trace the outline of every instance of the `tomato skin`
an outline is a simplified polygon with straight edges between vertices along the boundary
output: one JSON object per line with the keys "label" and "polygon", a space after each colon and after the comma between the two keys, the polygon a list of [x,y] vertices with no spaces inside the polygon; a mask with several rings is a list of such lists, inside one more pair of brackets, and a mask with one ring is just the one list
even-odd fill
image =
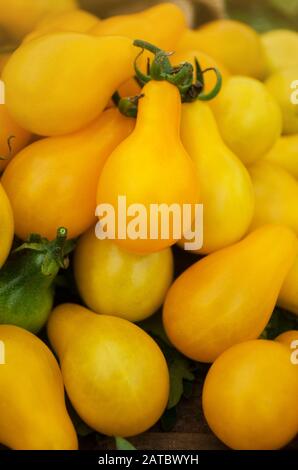
{"label": "tomato skin", "polygon": [[205,103],[198,101],[191,103],[183,103],[182,108],[181,137],[183,145],[193,161],[196,169],[195,175],[200,192],[200,200],[204,208],[203,231],[203,245],[199,252],[205,254],[210,253],[239,241],[246,233],[252,220],[254,209],[254,197],[252,184],[247,170],[242,163],[236,156],[225,144],[220,134],[213,114],[209,106]]}
{"label": "tomato skin", "polygon": [[245,75],[260,79],[263,78],[265,69],[265,61],[264,54],[260,38],[256,31],[243,22],[225,19],[221,19],[207,23],[196,30],[187,30],[180,40],[177,51],[189,48],[201,50],[220,62],[233,74],[238,75]]}
{"label": "tomato skin", "polygon": [[175,47],[186,27],[186,19],[181,9],[175,4],[168,2],[163,2],[140,12],[126,15],[113,16],[99,22],[90,32],[96,36],[113,35],[119,35],[128,37],[132,39],[142,39],[152,43],[164,50],[171,50]]}
{"label": "tomato skin", "polygon": [[0,183],[0,218],[1,222],[0,227],[0,269],[7,258],[12,245],[13,238],[14,234],[14,225],[13,214],[11,206],[8,198],[4,190],[2,185]]}
{"label": "tomato skin", "polygon": [[88,34],[64,32],[46,35],[22,45],[14,52],[5,67],[3,73],[3,78],[6,88],[6,103],[9,111],[15,120],[24,128],[36,134],[44,136],[54,136],[67,134],[81,130],[98,118],[107,105],[114,91],[125,81],[133,75],[133,62],[137,53],[129,38],[117,36],[94,37]]}
{"label": "tomato skin", "polygon": [[24,38],[23,43],[28,42],[49,33],[60,32],[75,32],[86,33],[93,28],[100,21],[97,17],[86,11],[78,9],[74,10],[65,12],[50,18],[47,17],[37,24],[36,28],[31,32]]}
{"label": "tomato skin", "polygon": [[[0,173],[3,171],[13,157],[28,144],[32,138],[31,133],[21,128],[10,115],[6,106],[4,105],[0,105],[0,156],[5,159],[0,159]],[[11,149],[11,153],[8,145],[8,139],[13,136],[10,141]]]}
{"label": "tomato skin", "polygon": [[274,309],[282,284],[294,261],[297,254],[297,238],[292,231],[283,226],[267,225],[253,232],[236,244],[213,253],[194,264],[175,280],[169,290],[164,304],[163,315],[163,320],[167,335],[176,348],[192,359],[202,362],[213,362],[221,353],[234,344],[251,339],[258,338],[266,326]]}
{"label": "tomato skin", "polygon": [[11,449],[16,450],[78,450],[78,439],[72,422],[66,409],[62,375],[57,362],[52,352],[39,338],[23,329],[15,326],[0,324],[0,337],[5,345],[6,363],[1,365],[0,384],[0,442]]}
{"label": "tomato skin", "polygon": [[212,100],[210,104],[215,115],[223,139],[229,147],[242,161],[246,165],[250,165],[255,161],[261,158],[275,143],[280,136],[282,127],[282,119],[281,112],[277,103],[268,91],[264,85],[257,80],[249,77],[233,76],[225,83],[216,100]]}
{"label": "tomato skin", "polygon": [[287,136],[283,136],[278,139],[276,143],[264,157],[264,160],[280,166],[290,173],[298,180],[298,161],[297,157],[298,151],[298,134],[294,134]]}
{"label": "tomato skin", "polygon": [[94,311],[101,314],[117,316],[134,322],[143,320],[156,312],[163,302],[164,298],[173,278],[173,256],[170,248],[154,253],[146,255],[133,254],[122,250],[117,244],[109,240],[100,240],[96,238],[95,229],[91,228],[88,232],[81,237],[76,247],[74,262],[74,269],[77,285],[82,298],[88,307]]}
{"label": "tomato skin", "polygon": [[255,194],[255,210],[250,228],[252,230],[265,224],[273,223],[280,224],[290,227],[298,236],[298,213],[297,209],[298,203],[298,183],[296,179],[284,169],[274,163],[263,160],[259,160],[254,165],[250,166],[249,170]]}
{"label": "tomato skin", "polygon": [[[141,39],[147,41],[166,51],[176,50],[176,46],[180,38],[186,29],[186,19],[181,9],[175,4],[168,2],[163,2],[138,13],[134,13],[126,15],[119,15],[110,17],[99,22],[90,32],[96,36],[115,35],[119,35],[128,37],[132,39]],[[134,96],[140,94],[140,87],[136,82],[132,74],[131,78],[119,87],[120,96]],[[138,60],[138,65],[145,73],[148,59],[152,60],[153,56],[150,52],[145,51]]]}
{"label": "tomato skin", "polygon": [[227,445],[233,449],[242,450],[274,450],[283,447],[294,438],[298,430],[298,414],[297,407],[298,385],[298,376],[290,361],[290,355],[284,346],[274,341],[256,340],[235,345],[223,353],[211,367],[207,375],[203,390],[203,410],[208,423],[214,433]]}
{"label": "tomato skin", "polygon": [[296,31],[281,29],[275,29],[262,34],[261,35],[261,40],[265,54],[266,66],[266,77],[277,71],[283,69],[297,65],[298,45],[298,35]]}
{"label": "tomato skin", "polygon": [[[152,253],[172,245],[176,242],[173,227],[169,227],[169,236],[163,237],[161,231],[161,222],[157,225],[157,238],[150,237],[150,209],[152,204],[171,206],[177,204],[182,214],[183,204],[189,204],[193,215],[198,198],[199,189],[196,181],[194,164],[182,145],[179,134],[181,106],[181,100],[178,88],[165,81],[150,81],[143,89],[144,96],[139,102],[137,121],[135,129],[130,136],[121,143],[110,156],[105,165],[99,180],[97,196],[97,204],[111,204],[117,213],[119,195],[126,197],[126,206],[130,208],[134,203],[144,205],[145,217],[147,221],[145,237],[134,239],[127,234],[128,220],[126,226],[126,238],[117,237],[115,241],[124,249],[136,253]],[[118,234],[118,226],[115,233]]]}
{"label": "tomato skin", "polygon": [[148,429],[160,418],[167,404],[169,392],[169,375],[165,358],[157,345],[149,335],[132,323],[119,318],[103,315],[97,315],[78,305],[66,304],[58,307],[54,310],[48,324],[48,333],[51,344],[59,356],[65,385],[72,404],[81,417],[90,427],[106,435],[126,437],[138,434]]}
{"label": "tomato skin", "polygon": [[2,183],[10,199],[14,214],[16,235],[25,240],[30,233],[38,233],[50,240],[55,238],[57,229],[62,226],[68,229],[69,238],[74,238],[86,231],[95,222],[96,190],[99,176],[105,161],[111,152],[123,139],[129,135],[134,126],[134,120],[126,118],[115,108],[106,111],[90,126],[80,132],[70,135],[40,140],[21,151],[10,163],[3,174]]}
{"label": "tomato skin", "polygon": [[73,10],[78,7],[76,0],[61,0],[57,1],[49,0],[12,0],[8,2],[5,0],[0,0],[0,25],[12,39],[19,40],[28,33],[32,31],[33,29],[42,18],[50,17],[62,12]]}

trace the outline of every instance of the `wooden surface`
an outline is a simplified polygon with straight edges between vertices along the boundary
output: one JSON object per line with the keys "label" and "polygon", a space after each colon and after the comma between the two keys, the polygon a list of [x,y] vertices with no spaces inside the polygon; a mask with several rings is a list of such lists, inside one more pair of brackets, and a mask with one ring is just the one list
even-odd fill
{"label": "wooden surface", "polygon": [[[194,392],[192,397],[188,399],[183,399],[178,406],[178,419],[176,424],[171,432],[162,432],[159,425],[157,425],[146,433],[130,439],[129,440],[137,449],[142,450],[227,450],[229,449],[215,437],[209,428],[203,416],[201,406],[201,383],[195,383]],[[114,440],[109,438],[102,437],[98,438],[94,435],[81,439],[81,449],[90,450],[111,450],[115,449]],[[286,448],[290,450],[298,450],[298,438]]]}

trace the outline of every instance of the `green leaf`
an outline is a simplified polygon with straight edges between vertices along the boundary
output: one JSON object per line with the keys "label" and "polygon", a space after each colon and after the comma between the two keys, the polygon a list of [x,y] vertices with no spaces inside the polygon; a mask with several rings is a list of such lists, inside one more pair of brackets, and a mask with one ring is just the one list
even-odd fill
{"label": "green leaf", "polygon": [[116,447],[117,450],[121,450],[126,451],[136,450],[136,448],[127,440],[123,438],[119,437],[115,437]]}
{"label": "green leaf", "polygon": [[173,361],[169,364],[170,382],[170,394],[167,408],[170,409],[176,406],[179,402],[184,392],[184,380],[193,381],[195,377],[194,376],[190,369],[190,362],[181,355],[177,355]]}

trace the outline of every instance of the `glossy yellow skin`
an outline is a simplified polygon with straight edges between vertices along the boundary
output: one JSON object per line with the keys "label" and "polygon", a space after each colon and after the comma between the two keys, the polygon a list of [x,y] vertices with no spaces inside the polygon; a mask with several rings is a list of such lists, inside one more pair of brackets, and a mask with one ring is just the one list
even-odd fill
{"label": "glossy yellow skin", "polygon": [[281,109],[283,121],[283,135],[298,134],[298,105],[293,103],[290,98],[293,92],[297,101],[297,86],[295,89],[291,88],[292,83],[297,80],[298,72],[298,64],[290,68],[282,69],[270,76],[265,83],[269,91],[277,101]]}
{"label": "glossy yellow skin", "polygon": [[3,71],[3,79],[6,85],[6,102],[9,110],[18,123],[23,127],[37,134],[48,136],[61,135],[80,130],[98,117],[106,106],[110,98],[119,85],[133,75],[132,66],[136,51],[130,39],[122,37],[94,37],[90,35],[75,33],[57,33],[50,35],[43,36],[22,46],[14,53]]}
{"label": "glossy yellow skin", "polygon": [[156,312],[163,302],[167,291],[171,284],[173,277],[173,256],[170,248],[154,253],[146,255],[133,254],[124,251],[111,240],[99,240],[95,234],[95,228],[93,227],[80,238],[75,251],[74,264],[75,278],[79,292],[84,302],[89,308],[98,313],[120,317],[134,322],[143,320]]}
{"label": "glossy yellow skin", "polygon": [[[149,42],[167,51],[171,51],[175,50],[179,40],[186,29],[186,19],[181,9],[173,3],[164,2],[153,6],[138,13],[114,16],[103,20],[90,32],[96,36],[111,35],[119,35],[128,37],[132,39],[141,39]],[[136,84],[135,79],[131,78],[119,87],[120,96],[134,96],[140,93],[140,87]],[[138,60],[138,65],[145,73],[148,57],[152,60],[153,56],[146,50]]]}
{"label": "glossy yellow skin", "polygon": [[0,25],[13,39],[18,40],[22,39],[27,34],[31,32],[42,18],[53,16],[59,13],[74,9],[78,6],[76,0],[61,0],[57,1],[49,0],[13,0],[9,1],[5,0],[0,0]]}
{"label": "glossy yellow skin", "polygon": [[193,160],[196,168],[197,183],[201,192],[201,201],[204,206],[204,214],[203,227],[204,237],[203,246],[200,252],[209,253],[234,243],[244,236],[250,225],[254,209],[254,199],[252,187],[248,172],[242,163],[224,143],[219,133],[215,119],[208,105],[199,101],[183,105],[182,110],[181,137],[184,147]]}
{"label": "glossy yellow skin", "polygon": [[298,430],[298,414],[297,407],[298,385],[298,376],[289,359],[288,351],[280,344],[274,341],[255,340],[235,345],[221,355],[212,366],[207,375],[203,390],[203,410],[208,424],[217,437],[230,447],[237,450],[273,450],[281,448],[290,442],[295,436]]}
{"label": "glossy yellow skin", "polygon": [[282,69],[297,65],[298,63],[298,34],[294,31],[283,29],[274,29],[276,30],[269,31],[261,35],[261,39],[265,54],[266,66],[266,75],[268,76]]}
{"label": "glossy yellow skin", "polygon": [[294,134],[287,136],[282,136],[276,143],[272,148],[263,158],[267,161],[276,164],[280,166],[290,173],[298,180],[298,157],[297,159],[298,151],[298,134]]}
{"label": "glossy yellow skin", "polygon": [[178,50],[193,49],[198,49],[208,54],[225,65],[232,74],[246,75],[256,78],[263,78],[265,63],[263,49],[259,35],[249,26],[241,22],[233,20],[222,19],[207,23],[198,29],[186,31],[178,45]]}
{"label": "glossy yellow skin", "polygon": [[83,420],[91,427],[101,433],[112,436],[129,436],[138,434],[148,429],[160,418],[167,404],[169,391],[169,376],[166,362],[162,353],[156,343],[142,330],[130,322],[119,318],[103,315],[97,315],[81,306],[70,304],[65,304],[56,308],[51,315],[48,326],[48,333],[50,341],[60,359],[62,373],[68,395],[74,407]]}
{"label": "glossy yellow skin", "polygon": [[252,230],[262,225],[270,223],[274,223],[286,225],[294,231],[298,236],[298,183],[296,179],[282,168],[272,163],[262,160],[257,162],[249,169],[254,189],[256,202],[254,215],[250,229]]}
{"label": "glossy yellow skin", "polygon": [[217,99],[211,102],[211,106],[214,113],[222,136],[225,142],[230,148],[242,161],[245,165],[249,165],[263,156],[274,144],[280,136],[282,128],[282,117],[278,104],[262,83],[255,79],[249,77],[235,76],[229,79],[224,85]]}
{"label": "glossy yellow skin", "polygon": [[[125,196],[127,207],[135,203],[144,205],[149,223],[150,221],[150,204],[178,204],[182,209],[182,204],[191,204],[193,208],[198,199],[198,191],[194,164],[182,145],[179,134],[180,126],[181,99],[178,89],[166,81],[151,81],[143,89],[144,97],[139,101],[139,105],[136,128],[133,132],[110,156],[100,177],[98,189],[97,203],[110,203],[117,211],[119,194]],[[169,236],[163,240],[159,229],[156,240],[149,237],[149,227],[146,239],[116,239],[116,243],[125,249],[132,252],[147,253],[158,251],[175,243],[172,226],[169,230]],[[126,224],[129,225],[129,216]]]}
{"label": "glossy yellow skin", "polygon": [[53,17],[46,18],[37,24],[36,28],[31,32],[24,38],[23,43],[28,42],[39,37],[49,33],[60,32],[70,32],[87,33],[96,26],[100,19],[85,10],[76,9],[78,10],[73,10],[62,13]]}
{"label": "glossy yellow skin", "polygon": [[[3,171],[11,159],[12,158],[29,143],[32,138],[32,134],[29,132],[21,128],[10,115],[5,105],[0,105],[0,156],[4,159],[0,159],[0,173]],[[8,140],[10,136],[14,136],[14,138],[10,140],[11,148],[11,153],[8,145]]]}
{"label": "glossy yellow skin", "polygon": [[141,39],[150,42],[164,50],[171,50],[175,47],[186,28],[186,19],[181,9],[172,3],[165,2],[144,10],[139,13],[115,16],[100,21],[90,32],[96,36],[111,35],[119,35],[128,37],[132,39]]}
{"label": "glossy yellow skin", "polygon": [[8,198],[5,192],[1,183],[0,184],[0,218],[1,222],[0,227],[0,269],[7,258],[11,248],[14,234],[14,227],[13,214],[11,206]]}
{"label": "glossy yellow skin", "polygon": [[275,339],[275,340],[288,347],[291,352],[292,349],[292,345],[293,341],[298,341],[298,330],[290,330],[278,335]]}
{"label": "glossy yellow skin", "polygon": [[283,282],[294,261],[297,251],[297,239],[294,233],[284,226],[269,225],[258,229],[236,244],[216,252],[200,260],[184,272],[174,283],[168,292],[164,306],[163,317],[164,324],[168,337],[177,349],[187,356],[197,361],[204,362],[212,362],[227,349],[237,343],[251,339],[256,339],[262,332],[269,320],[275,306],[278,295]]}
{"label": "glossy yellow skin", "polygon": [[21,151],[10,163],[3,174],[2,183],[10,198],[14,214],[16,235],[25,240],[30,233],[38,233],[49,239],[54,239],[58,227],[66,227],[70,238],[76,237],[86,231],[95,221],[97,183],[105,161],[109,155],[120,142],[130,134],[134,126],[134,120],[125,117],[115,108],[106,111],[91,125],[80,132],[70,135],[39,140]]}
{"label": "glossy yellow skin", "polygon": [[298,315],[298,257],[296,257],[295,261],[285,279],[278,297],[278,305],[283,308],[297,315]]}
{"label": "glossy yellow skin", "polygon": [[0,340],[4,343],[5,353],[5,364],[0,365],[0,443],[14,450],[76,450],[78,446],[77,437],[72,423],[65,407],[63,382],[60,370],[53,354],[41,340],[27,331],[17,327],[8,325],[0,325]]}

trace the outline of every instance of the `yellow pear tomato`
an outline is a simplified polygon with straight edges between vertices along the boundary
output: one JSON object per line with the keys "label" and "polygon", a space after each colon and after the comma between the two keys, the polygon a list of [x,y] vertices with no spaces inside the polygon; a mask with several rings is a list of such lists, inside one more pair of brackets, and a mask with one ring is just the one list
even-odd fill
{"label": "yellow pear tomato", "polygon": [[203,408],[205,416],[209,425],[218,438],[231,448],[239,450],[274,450],[283,447],[294,438],[298,430],[298,410],[297,406],[298,388],[298,375],[290,360],[290,354],[284,346],[275,341],[255,340],[235,345],[222,354],[211,367],[207,375],[203,390]]}
{"label": "yellow pear tomato", "polygon": [[0,0],[0,25],[13,39],[20,40],[27,34],[32,31],[41,19],[47,16],[53,16],[58,13],[77,8],[77,0],[61,0],[57,1],[49,0]]}
{"label": "yellow pear tomato", "polygon": [[155,253],[144,255],[128,253],[122,249],[111,240],[99,240],[96,236],[94,227],[79,239],[75,253],[74,266],[75,276],[79,292],[87,306],[97,313],[116,316],[135,322],[143,320],[154,313],[162,304],[173,277],[173,257],[170,247]]}
{"label": "yellow pear tomato", "polygon": [[278,104],[262,83],[255,79],[249,77],[235,76],[229,79],[224,85],[216,100],[211,100],[211,106],[214,112],[220,132],[225,142],[230,148],[242,161],[246,166],[260,158],[272,147],[280,136],[282,128],[282,117]]}

